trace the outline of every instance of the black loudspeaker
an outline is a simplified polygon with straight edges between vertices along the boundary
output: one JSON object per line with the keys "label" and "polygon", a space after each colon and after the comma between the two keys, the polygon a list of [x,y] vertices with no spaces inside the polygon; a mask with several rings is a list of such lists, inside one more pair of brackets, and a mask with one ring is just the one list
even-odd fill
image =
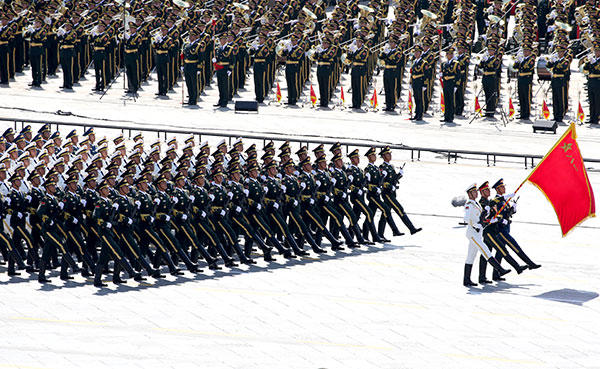
{"label": "black loudspeaker", "polygon": [[538,120],[534,122],[533,123],[533,132],[537,134],[537,131],[546,131],[551,132],[556,135],[557,126],[558,128],[558,123],[554,121],[544,120]]}
{"label": "black loudspeaker", "polygon": [[256,101],[236,101],[235,104],[235,113],[257,113],[258,115],[258,102]]}

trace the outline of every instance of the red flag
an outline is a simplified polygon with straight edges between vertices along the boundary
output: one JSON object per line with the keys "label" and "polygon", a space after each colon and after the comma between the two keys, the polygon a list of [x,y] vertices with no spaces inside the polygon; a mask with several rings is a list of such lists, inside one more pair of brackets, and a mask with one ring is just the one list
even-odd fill
{"label": "red flag", "polygon": [[411,91],[409,88],[408,103],[408,108],[410,113],[412,114],[413,108],[413,104]]}
{"label": "red flag", "polygon": [[445,113],[445,104],[444,95],[442,91],[441,94],[441,109],[442,113]]}
{"label": "red flag", "polygon": [[376,88],[374,88],[374,92],[371,99],[370,98],[370,102],[371,104],[373,109],[376,109],[378,105],[377,101],[377,97]]}
{"label": "red flag", "polygon": [[580,122],[583,123],[584,123],[585,118],[585,114],[582,108],[582,106],[580,102],[579,103],[577,116]]}
{"label": "red flag", "polygon": [[345,104],[345,99],[343,86],[342,85],[340,89],[341,91],[341,97],[340,97],[342,105]]}
{"label": "red flag", "polygon": [[444,83],[442,78],[439,78],[440,83],[442,90],[444,87]]}
{"label": "red flag", "polygon": [[548,120],[550,115],[550,113],[547,105],[545,99],[543,101],[542,111],[542,115],[544,119]]}
{"label": "red flag", "polygon": [[310,90],[310,99],[313,106],[314,107],[317,101],[317,98],[314,90],[312,85],[311,83]]}
{"label": "red flag", "polygon": [[479,113],[480,116],[483,116],[482,108],[481,107],[478,100],[478,97],[476,97],[475,100],[475,112]]}
{"label": "red flag", "polygon": [[527,179],[531,183],[541,190],[553,207],[560,223],[563,237],[567,235],[572,229],[587,219],[595,216],[595,201],[594,196],[576,139],[575,124],[571,123],[570,127],[532,172]]}
{"label": "red flag", "polygon": [[512,98],[509,98],[509,118],[512,118],[515,114],[515,109],[512,100]]}
{"label": "red flag", "polygon": [[282,96],[281,90],[280,87],[279,82],[277,82],[277,86],[276,93],[277,102],[281,102]]}

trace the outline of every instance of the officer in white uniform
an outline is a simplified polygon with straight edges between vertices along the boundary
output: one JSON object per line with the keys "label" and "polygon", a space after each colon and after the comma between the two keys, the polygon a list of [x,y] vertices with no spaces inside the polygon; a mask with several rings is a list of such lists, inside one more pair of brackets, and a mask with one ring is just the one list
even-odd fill
{"label": "officer in white uniform", "polygon": [[466,236],[469,241],[469,247],[464,270],[463,285],[467,287],[477,286],[477,284],[472,282],[470,278],[472,267],[478,252],[481,252],[482,256],[499,272],[500,276],[504,275],[510,272],[502,267],[492,256],[491,252],[484,242],[482,235],[483,227],[481,223],[481,216],[482,210],[481,206],[476,200],[478,196],[477,185],[474,183],[466,189],[467,194],[469,198],[465,204],[465,210],[464,221],[467,225]]}

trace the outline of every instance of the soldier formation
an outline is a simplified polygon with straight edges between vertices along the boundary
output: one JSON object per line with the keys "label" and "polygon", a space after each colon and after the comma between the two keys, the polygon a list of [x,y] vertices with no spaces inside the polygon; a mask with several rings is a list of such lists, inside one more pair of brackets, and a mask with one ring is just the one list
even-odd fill
{"label": "soldier formation", "polygon": [[[192,273],[199,273],[198,260],[202,257],[210,269],[220,269],[219,259],[229,268],[237,266],[235,256],[244,264],[254,264],[252,253],[254,244],[260,249],[265,261],[273,261],[272,248],[287,259],[308,255],[304,246],[307,242],[315,254],[326,253],[321,240],[326,237],[332,251],[354,248],[386,242],[385,231],[388,224],[394,237],[402,235],[391,214],[396,213],[413,235],[421,230],[413,225],[396,196],[397,187],[404,171],[391,165],[392,153],[388,146],[378,151],[371,147],[364,155],[369,163],[363,168],[359,167],[361,155],[357,149],[347,155],[349,163],[345,162],[339,142],[330,148],[331,156],[329,162],[323,144],[314,148],[312,161],[305,145],[296,151],[297,161],[293,160],[289,141],[280,146],[277,160],[274,142],[264,145],[260,165],[256,144],[245,149],[240,138],[229,148],[223,139],[213,151],[206,141],[198,146],[193,135],[186,139],[182,148],[174,137],[166,143],[157,140],[147,149],[141,133],[133,137],[133,147],[127,148],[122,134],[110,142],[103,138],[98,141],[92,127],[84,131],[81,140],[75,129],[63,138],[58,131],[52,133],[48,125],[43,125],[35,135],[30,125],[17,132],[9,127],[0,138],[0,249],[10,277],[19,275],[18,269],[37,274],[40,283],[50,282],[46,273],[58,267],[60,279],[70,280],[69,271],[88,277],[94,276],[94,286],[103,287],[102,274],[109,272],[108,263],[113,260],[112,282],[122,284],[121,270],[137,281],[143,280],[142,269],[152,278],[162,278],[161,269],[164,264],[171,275],[180,275],[180,262]],[[378,154],[383,162],[376,166]]]}
{"label": "soldier formation", "polygon": [[[503,179],[499,179],[492,187],[496,192],[496,197],[490,198],[490,182],[486,181],[478,187],[474,184],[470,185],[466,190],[468,197],[465,207],[464,221],[467,227],[466,234],[469,244],[469,248],[464,270],[463,285],[467,287],[478,286],[471,279],[472,266],[475,260],[477,253],[481,253],[479,265],[479,283],[483,285],[492,283],[486,276],[486,270],[488,262],[494,269],[492,278],[494,282],[505,280],[503,276],[511,271],[500,266],[503,258],[520,274],[527,269],[533,270],[542,267],[530,259],[510,233],[511,218],[516,212],[518,202],[514,199],[515,194],[507,194]],[[509,254],[511,249],[526,265],[521,265]],[[490,250],[497,250],[494,257]],[[478,191],[481,196],[477,203]]]}
{"label": "soldier formation", "polygon": [[[32,68],[32,88],[39,88],[48,75],[55,75],[61,64],[64,89],[70,89],[82,78],[93,63],[96,81],[94,90],[103,93],[124,67],[127,76],[129,93],[136,94],[141,83],[150,80],[152,70],[157,72],[159,98],[171,91],[181,76],[185,78],[189,105],[196,105],[205,87],[210,86],[216,73],[220,99],[214,106],[226,107],[237,92],[245,88],[249,69],[253,69],[255,99],[261,104],[272,91],[280,68],[285,68],[289,106],[297,103],[316,63],[320,107],[328,109],[343,72],[351,71],[352,108],[361,109],[375,73],[383,72],[386,112],[394,111],[398,106],[406,71],[410,67],[410,87],[415,103],[412,119],[419,120],[429,115],[437,76],[444,94],[444,123],[464,114],[466,88],[469,81],[469,66],[472,59],[482,79],[486,117],[493,118],[500,96],[500,78],[503,55],[514,55],[509,73],[518,79],[518,97],[521,119],[530,119],[533,76],[548,73],[552,86],[554,119],[561,122],[567,110],[571,60],[578,57],[582,72],[586,75],[590,110],[590,123],[597,123],[600,111],[600,24],[596,0],[531,0],[515,1],[394,0],[393,18],[388,16],[390,8],[387,1],[371,0],[364,6],[358,0],[338,1],[328,14],[323,0],[268,0],[188,2],[181,0],[120,1],[110,2],[95,0],[77,2],[5,0],[0,13],[0,84],[6,84],[28,64]],[[513,10],[517,25],[510,36],[508,30],[508,18]],[[536,55],[543,50],[545,54],[537,60]]]}

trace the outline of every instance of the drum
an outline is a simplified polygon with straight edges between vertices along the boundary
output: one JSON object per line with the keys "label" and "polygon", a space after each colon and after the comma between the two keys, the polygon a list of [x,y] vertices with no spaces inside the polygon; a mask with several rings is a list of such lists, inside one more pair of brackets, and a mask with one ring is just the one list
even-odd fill
{"label": "drum", "polygon": [[551,71],[546,68],[547,58],[550,55],[541,55],[539,59],[538,57],[537,64],[537,70],[538,80],[543,80],[547,81],[551,80]]}

